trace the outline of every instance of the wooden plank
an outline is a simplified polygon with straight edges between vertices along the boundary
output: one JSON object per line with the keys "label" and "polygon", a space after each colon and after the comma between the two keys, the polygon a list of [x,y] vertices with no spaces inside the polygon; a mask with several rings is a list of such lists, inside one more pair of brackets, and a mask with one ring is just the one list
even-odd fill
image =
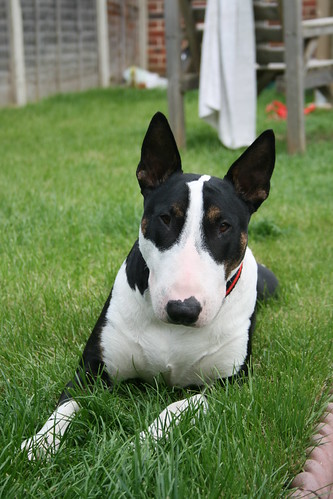
{"label": "wooden plank", "polygon": [[280,63],[279,62],[275,63],[271,63],[260,65],[256,64],[256,70],[259,71],[267,71],[284,72],[286,67],[285,63],[284,62]]}
{"label": "wooden plank", "polygon": [[9,85],[5,87],[0,87],[0,107],[5,106],[11,101],[11,97],[9,89]]}
{"label": "wooden plank", "polygon": [[180,84],[182,76],[181,63],[181,41],[180,16],[178,0],[167,0],[164,4],[167,60],[168,95],[169,113],[170,125],[173,131],[178,147],[185,147],[185,123],[183,95]]}
{"label": "wooden plank", "polygon": [[197,37],[196,25],[194,19],[192,11],[191,3],[187,0],[179,0],[180,9],[184,19],[187,38],[189,44],[191,56],[192,63],[196,72],[199,72],[200,68],[200,53],[201,53],[199,41]]}
{"label": "wooden plank", "polygon": [[61,0],[56,0],[55,9],[55,14],[56,36],[56,64],[55,62],[56,70],[56,87],[58,92],[61,92],[62,88],[61,81],[62,83],[62,70],[61,66],[62,44],[62,39],[61,16]]}
{"label": "wooden plank", "polygon": [[82,22],[82,9],[80,0],[77,0],[77,5],[76,3],[77,10],[76,14],[77,18],[77,25],[76,29],[77,41],[78,63],[78,89],[82,91],[82,86],[81,84],[83,72],[82,54],[83,50],[82,41],[82,33],[83,29]]}
{"label": "wooden plank", "polygon": [[40,97],[40,21],[39,16],[40,12],[39,5],[39,1],[35,0],[35,17],[34,22],[35,20],[34,27],[35,42],[36,52],[35,69],[36,75],[36,94],[35,98],[37,101]]}
{"label": "wooden plank", "polygon": [[307,65],[307,69],[312,70],[318,70],[333,66],[333,59],[316,59],[314,58],[309,61]]}
{"label": "wooden plank", "polygon": [[5,72],[1,71],[1,68],[0,71],[0,91],[4,92],[2,93],[7,93],[8,96],[10,92],[10,81],[9,74]]}
{"label": "wooden plank", "polygon": [[[333,54],[333,36],[329,37],[323,37],[318,40],[317,58],[321,59],[325,59],[330,58]],[[319,18],[333,16],[333,2],[330,0],[317,0],[317,14]],[[332,87],[332,94],[333,92],[333,85]]]}
{"label": "wooden plank", "polygon": [[25,68],[24,52],[23,33],[22,14],[20,2],[19,0],[11,0],[8,5],[9,5],[10,32],[11,46],[11,55],[12,59],[11,63],[12,73],[12,87],[15,103],[18,105],[25,105],[27,101],[26,81]]}
{"label": "wooden plank", "polygon": [[330,65],[325,65],[314,67],[306,73],[304,85],[304,89],[311,88],[318,88],[332,84],[333,80],[333,60]]}
{"label": "wooden plank", "polygon": [[107,4],[106,0],[96,0],[97,28],[98,54],[98,68],[99,82],[101,87],[108,87],[110,78],[109,53],[108,25],[107,8]]}
{"label": "wooden plank", "polygon": [[272,46],[268,44],[258,44],[256,47],[256,60],[258,64],[262,65],[266,65],[270,63],[279,63],[284,62],[285,54],[285,46]]}
{"label": "wooden plank", "polygon": [[283,38],[282,25],[273,25],[263,21],[255,22],[255,31],[256,43],[267,42],[282,42]]}
{"label": "wooden plank", "polygon": [[287,123],[287,134],[288,150],[290,154],[298,152],[305,153],[305,139],[304,116],[303,110],[304,106],[303,55],[302,18],[302,5],[301,0],[283,0],[283,15],[285,47],[286,77],[286,101],[288,110]]}
{"label": "wooden plank", "polygon": [[319,18],[302,21],[302,36],[305,38],[317,37],[327,35],[333,35],[333,17],[326,17],[324,18]]}
{"label": "wooden plank", "polygon": [[253,2],[254,12],[254,16],[256,20],[269,20],[273,21],[280,20],[280,18],[278,6],[278,2],[257,1],[255,0]]}
{"label": "wooden plank", "polygon": [[[3,74],[7,74],[9,78],[10,72],[9,60],[0,58],[0,73]],[[2,83],[2,79],[0,76],[0,83]]]}
{"label": "wooden plank", "polygon": [[66,26],[62,23],[61,22],[62,28],[62,35],[63,49],[66,50],[65,45],[77,46],[76,45],[77,41],[77,34],[75,29],[67,26]]}
{"label": "wooden plank", "polygon": [[0,50],[5,46],[9,47],[8,46],[8,34],[5,30],[1,31],[1,26],[0,29]]}

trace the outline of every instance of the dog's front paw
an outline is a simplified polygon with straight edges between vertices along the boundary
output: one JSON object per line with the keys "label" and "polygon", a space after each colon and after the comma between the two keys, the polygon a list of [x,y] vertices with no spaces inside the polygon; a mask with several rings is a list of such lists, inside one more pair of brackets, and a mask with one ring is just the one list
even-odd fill
{"label": "dog's front paw", "polygon": [[[197,394],[187,399],[184,399],[171,404],[164,409],[148,428],[148,430],[140,432],[140,441],[143,442],[150,435],[156,442],[163,437],[167,438],[170,427],[173,424],[178,425],[183,415],[189,411],[195,416],[199,416],[206,413],[208,409],[208,404],[205,396],[201,394]],[[195,422],[194,418],[190,421]]]}
{"label": "dog's front paw", "polygon": [[55,436],[54,432],[50,432],[42,433],[40,432],[32,437],[23,441],[21,445],[21,450],[27,452],[27,456],[29,460],[41,459],[45,457],[49,457],[57,451],[60,445],[60,439]]}
{"label": "dog's front paw", "polygon": [[79,409],[77,402],[71,399],[58,407],[46,422],[40,431],[32,437],[24,441],[21,445],[21,450],[27,452],[29,460],[39,459],[43,457],[49,457],[57,451],[60,445],[63,435],[72,421],[75,414]]}

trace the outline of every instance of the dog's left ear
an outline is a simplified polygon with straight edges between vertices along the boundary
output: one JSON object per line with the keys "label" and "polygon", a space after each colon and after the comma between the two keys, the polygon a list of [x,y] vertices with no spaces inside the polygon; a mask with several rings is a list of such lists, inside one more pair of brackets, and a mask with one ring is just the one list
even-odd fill
{"label": "dog's left ear", "polygon": [[180,155],[172,132],[166,117],[162,113],[158,112],[153,116],[143,141],[141,152],[141,159],[136,172],[137,177],[143,196],[147,195],[150,191],[167,180],[173,173],[182,171]]}
{"label": "dog's left ear", "polygon": [[256,211],[262,203],[268,196],[270,188],[270,179],[273,172],[275,161],[275,138],[273,130],[267,130],[259,136],[233,164],[228,171],[225,178],[232,182],[237,193],[248,205],[253,213]]}

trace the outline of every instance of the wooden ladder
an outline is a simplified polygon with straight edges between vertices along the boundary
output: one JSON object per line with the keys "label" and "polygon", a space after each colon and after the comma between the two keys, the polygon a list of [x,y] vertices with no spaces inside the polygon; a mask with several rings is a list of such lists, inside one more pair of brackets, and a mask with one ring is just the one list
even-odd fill
{"label": "wooden ladder", "polygon": [[[287,132],[288,152],[305,152],[304,91],[309,88],[328,88],[333,82],[333,59],[319,60],[313,56],[319,37],[326,35],[333,35],[333,17],[318,18],[309,20],[302,20],[302,0],[253,0],[255,26],[257,65],[257,84],[259,93],[272,80],[281,74],[286,97],[288,111],[287,122]],[[186,140],[185,134],[184,95],[187,90],[198,88],[199,78],[201,45],[204,17],[204,2],[188,0],[165,0],[165,18],[168,86],[169,120],[179,147],[184,147]],[[182,63],[182,44],[186,38],[190,56],[186,65]],[[332,93],[327,93],[332,99]]]}

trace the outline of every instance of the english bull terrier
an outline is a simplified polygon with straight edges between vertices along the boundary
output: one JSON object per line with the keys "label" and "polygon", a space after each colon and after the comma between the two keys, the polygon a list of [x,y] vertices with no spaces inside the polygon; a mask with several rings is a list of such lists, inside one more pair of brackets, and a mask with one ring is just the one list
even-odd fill
{"label": "english bull terrier", "polygon": [[[142,145],[141,158],[136,174],[144,200],[144,209],[138,238],[118,273],[112,290],[85,347],[80,364],[73,381],[68,384],[61,396],[57,408],[39,432],[22,444],[30,459],[57,450],[65,431],[80,407],[71,394],[73,386],[91,383],[100,375],[110,389],[116,381],[123,381],[137,378],[149,383],[157,376],[162,376],[167,385],[180,387],[195,386],[201,387],[246,371],[251,349],[251,337],[254,329],[256,300],[273,295],[277,287],[277,279],[271,271],[257,263],[248,245],[248,225],[251,216],[268,196],[275,159],[275,141],[273,132],[268,130],[261,134],[230,168],[223,179],[206,175],[182,173],[181,160],[172,132],[164,115],[157,112],[152,119]],[[140,437],[144,438],[149,433],[156,439],[165,434],[171,422],[178,419],[184,410],[207,410],[205,395],[199,394],[169,405]]]}

